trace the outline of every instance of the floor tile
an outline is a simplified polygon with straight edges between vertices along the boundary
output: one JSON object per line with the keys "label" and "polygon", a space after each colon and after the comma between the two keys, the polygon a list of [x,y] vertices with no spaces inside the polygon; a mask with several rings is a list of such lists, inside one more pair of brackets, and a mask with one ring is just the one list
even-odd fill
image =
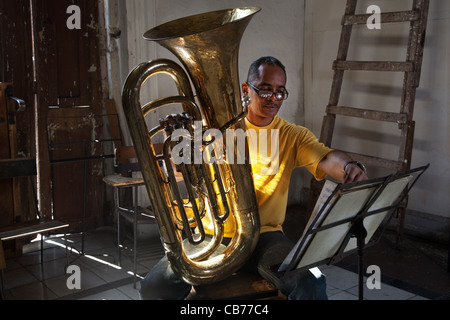
{"label": "floor tile", "polygon": [[414,295],[414,296],[406,300],[430,300],[426,298],[418,295]]}
{"label": "floor tile", "polygon": [[42,280],[52,278],[66,274],[66,270],[67,262],[65,258],[61,259],[47,261],[43,264],[38,263],[38,264],[31,265],[24,267],[39,280]]}
{"label": "floor tile", "polygon": [[119,287],[116,289],[120,291],[132,300],[139,300],[139,295],[138,290],[140,287],[139,283],[137,283],[137,285],[136,289],[134,288],[132,283]]}
{"label": "floor tile", "polygon": [[[415,296],[415,294],[383,283],[381,283],[380,289],[368,289],[365,285],[364,288],[363,295],[365,300],[407,300]],[[347,291],[357,296],[358,294],[358,286],[351,288]]]}
{"label": "floor tile", "polygon": [[4,271],[3,277],[4,289],[7,290],[12,288],[19,287],[33,283],[38,282],[38,279],[35,277],[28,271],[23,267],[19,267],[21,268],[17,268],[10,270],[8,269]]}
{"label": "floor tile", "polygon": [[353,287],[358,285],[358,275],[350,271],[337,267],[332,267],[334,268],[321,269],[325,275],[327,280],[327,284],[332,287],[341,289],[342,290],[346,290]]}
{"label": "floor tile", "polygon": [[125,294],[119,290],[117,289],[112,289],[83,298],[79,299],[81,300],[131,300],[130,297]]}
{"label": "floor tile", "polygon": [[33,282],[26,285],[21,286],[13,288],[9,290],[9,294],[16,300],[54,300],[58,296],[48,288],[46,287],[44,283],[40,282]]}
{"label": "floor tile", "polygon": [[106,282],[113,282],[130,276],[127,269],[124,269],[120,267],[111,265],[101,264],[97,266],[92,268],[91,271],[97,275]]}
{"label": "floor tile", "polygon": [[80,291],[89,289],[101,285],[106,284],[106,282],[90,270],[86,269],[81,269],[80,279],[81,283],[80,289],[69,289],[67,282],[70,275],[65,275],[46,280],[45,282],[46,286],[52,290],[59,297],[63,297]]}
{"label": "floor tile", "polygon": [[346,291],[341,291],[335,294],[327,296],[329,300],[358,300],[358,296],[356,296]]}

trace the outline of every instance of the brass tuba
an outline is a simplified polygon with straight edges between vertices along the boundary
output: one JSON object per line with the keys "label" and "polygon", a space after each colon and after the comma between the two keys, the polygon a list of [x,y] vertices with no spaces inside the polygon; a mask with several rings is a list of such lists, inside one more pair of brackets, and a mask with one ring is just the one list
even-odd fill
{"label": "brass tuba", "polygon": [[[193,285],[200,285],[220,281],[239,269],[248,259],[255,247],[259,237],[259,217],[250,164],[227,161],[208,163],[184,163],[174,166],[172,153],[177,143],[170,135],[166,137],[162,154],[157,154],[151,139],[164,128],[160,125],[149,131],[144,118],[157,108],[171,104],[181,104],[184,110],[192,116],[194,120],[203,122],[202,131],[213,128],[223,133],[230,128],[244,128],[243,118],[246,114],[246,104],[241,103],[238,70],[238,51],[243,32],[254,14],[261,9],[253,7],[244,7],[200,14],[165,23],[146,32],[144,38],[158,43],[173,53],[182,63],[189,77],[181,67],[171,60],[161,59],[140,64],[130,72],[123,89],[123,106],[143,177],[166,253],[174,272],[185,281]],[[158,99],[144,105],[140,101],[140,88],[147,79],[158,72],[170,75],[176,83],[179,95]],[[224,223],[229,219],[234,220],[235,232],[227,245],[224,241]],[[214,226],[214,235],[206,234],[201,221],[208,214]],[[182,197],[176,175],[177,170],[181,172],[188,196]],[[188,124],[188,141],[195,142],[193,127]],[[213,141],[201,139],[201,150],[205,150]],[[192,81],[200,108],[196,103],[188,80]]]}

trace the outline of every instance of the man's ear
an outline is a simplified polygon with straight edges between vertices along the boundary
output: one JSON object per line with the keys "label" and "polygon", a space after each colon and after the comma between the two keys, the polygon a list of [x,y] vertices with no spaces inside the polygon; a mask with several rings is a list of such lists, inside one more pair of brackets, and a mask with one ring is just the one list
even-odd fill
{"label": "man's ear", "polygon": [[242,92],[244,96],[247,96],[249,92],[249,84],[248,86],[247,82],[243,82],[242,85]]}

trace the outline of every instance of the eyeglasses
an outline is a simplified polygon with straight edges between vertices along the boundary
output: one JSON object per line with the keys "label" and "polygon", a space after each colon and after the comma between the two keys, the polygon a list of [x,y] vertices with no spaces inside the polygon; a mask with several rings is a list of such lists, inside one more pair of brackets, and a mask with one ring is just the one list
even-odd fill
{"label": "eyeglasses", "polygon": [[275,95],[276,100],[285,100],[288,98],[288,94],[287,90],[283,91],[274,92],[267,90],[262,90],[257,88],[253,85],[249,83],[248,84],[249,86],[254,89],[258,96],[264,99],[268,99]]}

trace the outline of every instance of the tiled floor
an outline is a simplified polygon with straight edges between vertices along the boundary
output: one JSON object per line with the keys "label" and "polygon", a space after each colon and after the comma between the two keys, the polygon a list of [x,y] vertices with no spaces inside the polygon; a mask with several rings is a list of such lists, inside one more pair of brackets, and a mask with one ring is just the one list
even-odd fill
{"label": "tiled floor", "polygon": [[[137,291],[133,286],[132,272],[133,268],[132,260],[122,254],[122,266],[118,267],[118,251],[116,245],[116,234],[112,228],[104,228],[85,234],[85,255],[76,255],[76,248],[80,248],[81,234],[68,234],[68,241],[69,247],[74,248],[69,255],[69,264],[80,267],[81,288],[68,289],[77,282],[72,281],[75,274],[65,272],[66,261],[64,242],[60,236],[53,236],[45,241],[44,259],[45,263],[43,269],[39,262],[40,256],[38,248],[39,241],[26,246],[26,251],[20,258],[11,258],[6,261],[7,267],[4,271],[4,298],[10,300],[53,300],[57,299],[84,300],[135,300],[139,299]],[[450,296],[443,293],[434,293],[429,290],[417,290],[417,285],[387,277],[383,277],[380,289],[369,290],[365,285],[364,298],[370,300],[410,300],[445,299]],[[358,300],[358,276],[354,271],[355,265],[350,262],[342,262],[337,266],[324,266],[320,268],[327,277],[328,295],[330,300]],[[163,254],[162,247],[158,237],[147,239],[145,247],[141,248],[137,266],[137,273],[144,276]],[[136,285],[139,287],[139,277]]]}

